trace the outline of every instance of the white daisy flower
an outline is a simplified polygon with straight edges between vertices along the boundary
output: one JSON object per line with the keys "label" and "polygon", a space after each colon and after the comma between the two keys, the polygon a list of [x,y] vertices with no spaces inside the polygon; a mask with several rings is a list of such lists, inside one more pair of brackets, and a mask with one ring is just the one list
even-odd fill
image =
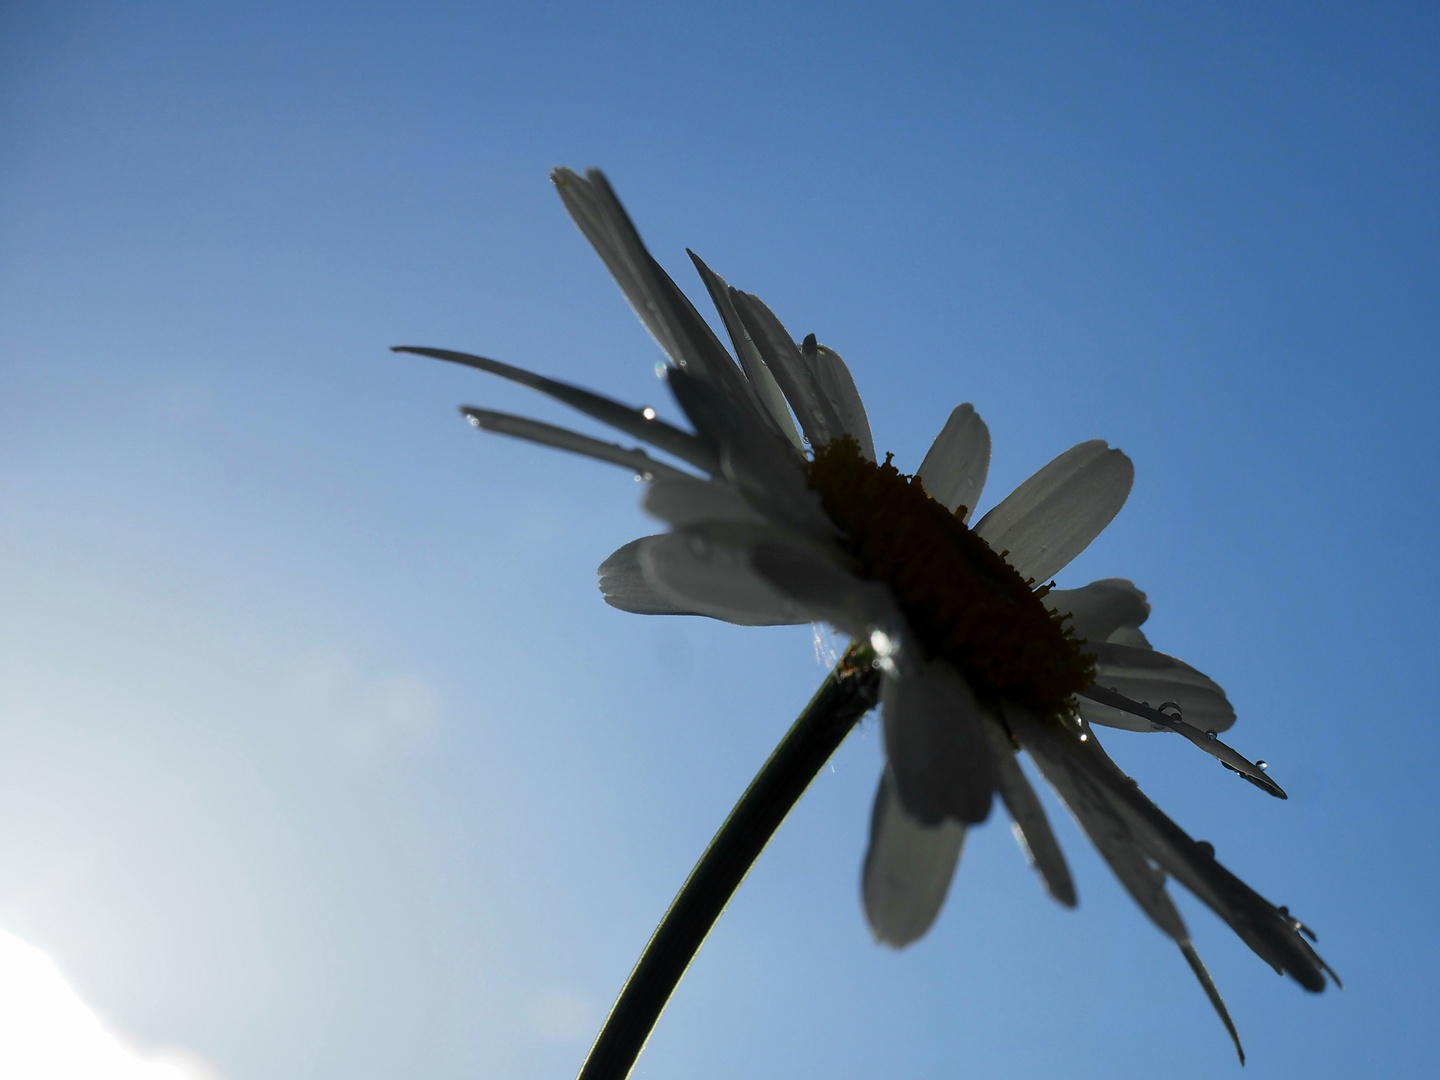
{"label": "white daisy flower", "polygon": [[1328,969],[1305,941],[1298,921],[1256,894],[1215,861],[1212,847],[1185,834],[1154,806],[1102,750],[1090,725],[1178,733],[1272,795],[1285,796],[1264,770],[1218,740],[1236,716],[1221,687],[1189,665],[1153,649],[1140,628],[1151,611],[1145,596],[1129,580],[1109,579],[1062,591],[1049,582],[1109,524],[1130,494],[1134,468],[1126,455],[1096,439],[1066,450],[971,524],[988,473],[991,435],[971,404],[956,407],[912,478],[877,456],[864,406],[842,357],[809,336],[798,344],[764,302],[729,285],[690,253],[733,346],[733,357],[647,250],[601,172],[551,174],[564,203],[668,358],[667,382],[694,432],[670,425],[654,414],[493,360],[447,350],[405,347],[400,350],[469,365],[540,390],[680,463],[526,418],[475,407],[462,409],[473,425],[622,465],[647,483],[643,507],[669,528],[626,544],[600,565],[600,587],[608,604],[639,614],[700,615],[742,625],[829,623],[857,641],[848,657],[868,660],[877,673],[887,763],[879,783],[861,880],[865,913],[878,940],[898,948],[928,931],[943,903],[969,827],[985,820],[998,793],[1023,849],[1056,901],[1076,904],[1074,884],[1040,802],[1016,759],[1025,749],[1145,913],[1180,947],[1239,1048],[1238,1036],[1165,888],[1167,874],[1184,883],[1270,965],[1317,992]]}

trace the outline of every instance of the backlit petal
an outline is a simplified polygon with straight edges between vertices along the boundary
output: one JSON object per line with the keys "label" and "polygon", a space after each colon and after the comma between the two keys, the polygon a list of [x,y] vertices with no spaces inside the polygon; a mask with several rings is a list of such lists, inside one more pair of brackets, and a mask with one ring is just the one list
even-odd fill
{"label": "backlit petal", "polygon": [[778,318],[758,297],[732,289],[730,295],[736,311],[764,361],[778,382],[806,437],[814,445],[821,445],[843,434],[843,425],[811,369],[805,362],[790,335]]}
{"label": "backlit petal", "polygon": [[719,469],[713,449],[707,448],[693,435],[655,417],[653,411],[629,406],[590,391],[488,358],[451,350],[409,346],[396,346],[390,351],[425,356],[493,374],[536,390],[602,422],[712,474]]}
{"label": "backlit petal", "polygon": [[675,365],[708,380],[737,405],[750,406],[742,375],[711,329],[683,293],[650,254],[602,172],[588,169],[584,179],[569,169],[556,168],[550,176],[569,214],[600,256],[642,322]]}
{"label": "backlit petal", "polygon": [[942,907],[964,844],[966,826],[950,819],[928,827],[911,816],[900,802],[892,773],[887,768],[881,778],[872,812],[869,843],[862,873],[862,896],[867,919],[877,940],[899,949],[926,934]]}
{"label": "backlit petal", "polygon": [[638,550],[638,559],[647,581],[675,606],[739,625],[788,625],[815,622],[815,616],[778,591],[750,566],[750,550],[754,538],[740,531],[700,525],[654,537]]}
{"label": "backlit petal", "polygon": [[855,438],[864,456],[870,461],[875,461],[875,450],[871,431],[862,401],[848,368],[839,354],[825,346],[816,343],[814,335],[809,335],[802,344],[801,354],[834,412],[839,419],[843,433]]}
{"label": "backlit petal", "polygon": [[1023,576],[1042,584],[1070,562],[1108,525],[1126,501],[1133,481],[1133,465],[1121,451],[1109,449],[1103,441],[1095,440],[1077,445],[1057,457],[1023,483],[983,518],[975,529],[996,551],[1008,551],[1007,560]]}
{"label": "backlit petal", "polygon": [[987,425],[967,402],[954,409],[921,464],[918,473],[927,493],[953,512],[961,505],[967,508],[963,519],[968,523],[982,494],[989,467],[991,452],[991,440]]}
{"label": "backlit petal", "polygon": [[1145,595],[1126,579],[1111,578],[1092,582],[1078,589],[1052,590],[1044,597],[1044,604],[1053,611],[1069,615],[1068,621],[1078,637],[1090,642],[1103,643],[1114,633],[1124,627],[1138,628],[1150,615],[1150,606]]}
{"label": "backlit petal", "polygon": [[[1097,656],[1096,685],[1113,690],[1135,701],[1146,702],[1157,708],[1168,702],[1178,704],[1183,720],[1202,731],[1225,731],[1235,723],[1236,715],[1222,688],[1207,676],[1174,657],[1153,650],[1105,642],[1085,647]],[[1141,731],[1154,730],[1145,720],[1081,698],[1081,713],[1089,722]]]}
{"label": "backlit petal", "polygon": [[663,477],[703,482],[671,466],[651,458],[640,448],[628,448],[598,440],[564,428],[511,414],[465,406],[460,411],[478,428],[567,451],[627,468],[642,478]]}
{"label": "backlit petal", "polygon": [[751,563],[754,569],[779,591],[789,597],[818,621],[827,622],[853,637],[865,637],[876,627],[897,638],[903,633],[903,621],[888,589],[878,583],[856,577],[843,568],[835,559],[813,545],[777,536],[757,541],[751,550]]}
{"label": "backlit petal", "polygon": [[731,296],[733,290],[694,253],[687,251],[710,295],[730,336],[734,350],[762,412],[796,449],[803,451],[803,444],[782,391],[740,319]]}
{"label": "backlit petal", "polygon": [[1051,896],[1064,906],[1073,907],[1077,904],[1074,884],[1061,848],[1053,833],[1042,805],[1019,764],[1018,757],[998,727],[986,726],[996,747],[995,752],[997,788],[1012,818],[1016,838],[1032,867],[1037,871]]}
{"label": "backlit petal", "polygon": [[996,783],[995,756],[982,725],[995,722],[984,713],[966,682],[943,663],[916,664],[883,681],[881,700],[886,751],[901,799],[913,817],[925,824],[936,824],[948,818],[972,825],[988,818]]}
{"label": "backlit petal", "polygon": [[705,521],[740,521],[763,522],[764,518],[733,486],[722,481],[706,480],[689,476],[663,476],[655,479],[647,488],[643,502],[644,508],[655,517],[674,526],[683,526]]}
{"label": "backlit petal", "polygon": [[678,605],[655,589],[646,576],[640,564],[640,552],[644,546],[659,540],[660,536],[648,536],[632,541],[619,549],[604,561],[598,569],[601,591],[606,602],[612,606],[628,612],[650,615],[691,615],[699,613]]}

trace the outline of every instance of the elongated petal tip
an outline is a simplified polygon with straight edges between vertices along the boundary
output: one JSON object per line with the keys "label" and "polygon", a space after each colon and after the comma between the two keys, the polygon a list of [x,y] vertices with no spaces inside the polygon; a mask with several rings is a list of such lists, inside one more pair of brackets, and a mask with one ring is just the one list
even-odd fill
{"label": "elongated petal tip", "polygon": [[1231,1038],[1241,1065],[1245,1065],[1245,1055],[1239,1035],[1216,985],[1189,939],[1177,942],[1187,962],[1200,983],[1211,1004]]}

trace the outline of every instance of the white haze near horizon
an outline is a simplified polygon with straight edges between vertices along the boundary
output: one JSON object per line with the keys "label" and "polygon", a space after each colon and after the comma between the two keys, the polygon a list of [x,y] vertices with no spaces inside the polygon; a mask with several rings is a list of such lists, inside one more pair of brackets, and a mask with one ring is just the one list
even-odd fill
{"label": "white haze near horizon", "polygon": [[188,1052],[171,1047],[143,1051],[101,1019],[72,988],[55,962],[45,952],[0,928],[0,1076],[8,1080],[222,1080],[219,1074]]}

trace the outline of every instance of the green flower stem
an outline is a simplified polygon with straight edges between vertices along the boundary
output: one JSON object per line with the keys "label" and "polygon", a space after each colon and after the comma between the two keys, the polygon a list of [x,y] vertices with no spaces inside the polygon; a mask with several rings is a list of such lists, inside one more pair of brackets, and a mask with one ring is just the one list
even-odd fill
{"label": "green flower stem", "polygon": [[878,699],[879,676],[872,666],[874,655],[868,645],[852,644],[744,793],[699,860],[651,938],[621,992],[579,1073],[579,1080],[625,1080],[677,984],[726,905],[787,814],[851,730]]}

